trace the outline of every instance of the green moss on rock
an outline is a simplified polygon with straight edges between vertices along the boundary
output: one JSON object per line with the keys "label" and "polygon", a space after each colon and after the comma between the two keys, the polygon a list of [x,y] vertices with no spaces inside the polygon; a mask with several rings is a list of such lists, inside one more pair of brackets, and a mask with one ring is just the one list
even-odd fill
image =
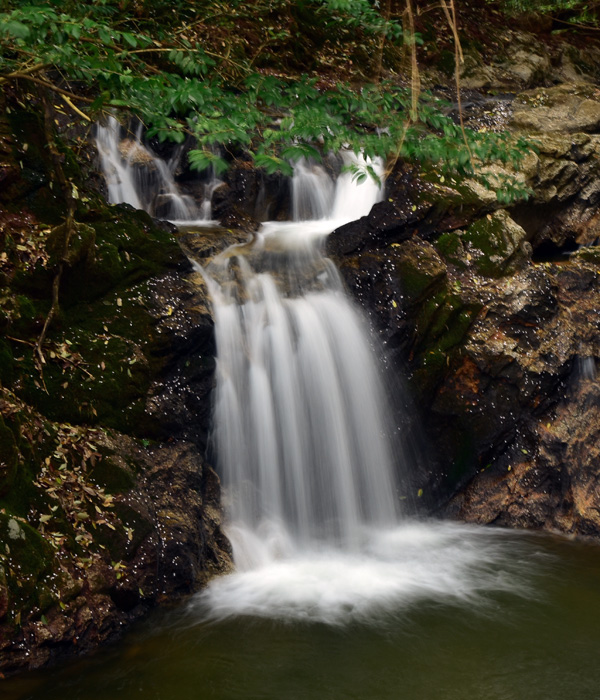
{"label": "green moss on rock", "polygon": [[399,246],[394,257],[394,263],[403,292],[411,303],[418,301],[431,289],[442,281],[446,274],[446,268],[438,253],[432,245],[419,239],[409,239]]}
{"label": "green moss on rock", "polygon": [[572,258],[585,261],[593,264],[600,265],[600,246],[587,246],[579,249],[579,250],[572,254]]}
{"label": "green moss on rock", "polygon": [[51,573],[54,560],[54,552],[46,540],[24,520],[5,513],[0,513],[0,550],[0,563],[4,569],[8,594],[8,612],[16,616],[22,607],[32,608],[39,607],[40,595],[40,582],[47,575]]}
{"label": "green moss on rock", "polygon": [[480,274],[492,277],[498,277],[513,271],[516,266],[526,261],[528,256],[527,235],[523,228],[514,222],[505,210],[499,210],[476,221],[465,230],[458,230],[443,234],[436,243],[437,251],[449,262],[462,270],[471,266]]}
{"label": "green moss on rock", "polygon": [[132,488],[135,484],[135,476],[128,470],[120,466],[112,459],[108,455],[96,462],[90,471],[89,477],[94,483],[103,488],[109,493],[116,494],[124,492]]}
{"label": "green moss on rock", "polygon": [[6,425],[1,415],[0,418],[0,496],[6,494],[13,484],[16,476],[18,461],[18,452],[15,440],[12,432]]}

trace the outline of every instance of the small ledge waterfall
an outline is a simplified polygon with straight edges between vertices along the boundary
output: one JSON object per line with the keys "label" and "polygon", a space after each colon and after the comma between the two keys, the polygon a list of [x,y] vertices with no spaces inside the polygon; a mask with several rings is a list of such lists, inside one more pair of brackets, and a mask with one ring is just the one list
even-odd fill
{"label": "small ledge waterfall", "polygon": [[216,178],[211,176],[203,187],[203,202],[198,206],[192,197],[181,192],[175,180],[174,174],[177,169],[182,153],[181,147],[176,149],[168,163],[156,156],[142,140],[142,124],[138,125],[135,133],[126,132],[112,115],[104,124],[96,124],[96,144],[108,190],[109,203],[127,203],[138,209],[142,209],[154,216],[169,220],[175,223],[188,223],[203,224],[211,221],[211,200],[213,192],[221,182]]}

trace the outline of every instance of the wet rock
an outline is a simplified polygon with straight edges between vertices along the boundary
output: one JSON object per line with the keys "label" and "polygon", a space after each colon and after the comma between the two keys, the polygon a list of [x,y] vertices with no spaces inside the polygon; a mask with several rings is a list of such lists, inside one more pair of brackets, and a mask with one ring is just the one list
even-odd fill
{"label": "wet rock", "polygon": [[335,257],[353,255],[367,249],[375,249],[404,241],[415,235],[425,238],[434,238],[442,231],[458,228],[499,207],[495,197],[481,196],[479,190],[466,182],[454,187],[449,187],[440,183],[440,176],[431,172],[421,172],[412,168],[407,168],[392,176],[387,184],[385,199],[373,207],[369,215],[340,227],[329,235],[326,242],[326,253]]}
{"label": "wet rock", "polygon": [[240,158],[233,163],[225,175],[225,182],[213,194],[213,216],[226,228],[235,228],[249,232],[257,230],[260,222],[268,220],[285,220],[291,218],[290,181],[281,175],[267,175],[261,171],[253,168],[252,164]]}
{"label": "wet rock", "polygon": [[463,269],[472,266],[477,273],[489,276],[501,276],[510,267],[515,268],[526,263],[531,253],[531,246],[528,242],[525,230],[514,221],[505,210],[499,210],[475,222],[466,229],[443,234],[436,242],[438,249],[443,252],[449,261]]}
{"label": "wet rock", "polygon": [[[366,310],[384,344],[387,360],[399,373],[408,371],[415,403],[414,412],[425,429],[425,441],[433,447],[428,465],[421,466],[411,488],[418,490],[430,508],[442,507],[446,499],[483,470],[472,484],[487,484],[488,474],[505,468],[510,455],[532,454],[539,448],[541,436],[525,426],[536,425],[564,401],[574,410],[568,395],[570,377],[579,357],[596,357],[600,354],[599,293],[597,262],[593,247],[561,263],[532,264],[531,234],[512,217],[514,213],[499,209],[480,216],[474,206],[464,225],[455,226],[446,209],[434,227],[429,209],[419,209],[387,239],[387,229],[375,230],[373,215],[356,224],[347,243],[339,237],[328,249],[337,256],[344,280]],[[571,142],[551,136],[544,149],[575,165],[591,160],[586,150],[592,137],[575,137]],[[459,517],[469,518],[467,502],[460,499]],[[482,504],[485,500],[484,485],[473,486]],[[504,510],[498,522],[510,522]],[[427,240],[414,233],[426,230]],[[561,527],[557,519],[551,527]],[[558,193],[548,194],[556,201]]]}
{"label": "wet rock", "polygon": [[449,512],[465,521],[533,529],[556,530],[580,536],[600,537],[600,518],[597,513],[600,500],[600,475],[598,471],[598,453],[600,417],[600,388],[595,378],[575,377],[573,386],[551,414],[528,422],[521,432],[519,443],[506,453],[503,458],[472,480],[468,487],[451,502]]}
{"label": "wet rock", "polygon": [[[39,118],[27,117],[30,143],[9,202],[0,198],[0,275],[4,286],[0,306],[0,640],[0,673],[37,668],[65,657],[89,651],[118,634],[152,607],[193,593],[211,577],[230,568],[229,544],[220,529],[219,481],[205,458],[214,363],[214,336],[206,292],[169,226],[156,224],[149,215],[125,205],[107,206],[73,171],[68,174],[79,186],[75,231],[65,258],[64,202],[47,183],[54,177],[42,149]],[[46,333],[41,359],[34,349],[48,313],[58,263],[64,262],[59,288],[59,306]],[[12,149],[24,139],[15,137],[8,145]],[[18,105],[10,125],[14,131]],[[0,117],[0,142],[5,116]]]}

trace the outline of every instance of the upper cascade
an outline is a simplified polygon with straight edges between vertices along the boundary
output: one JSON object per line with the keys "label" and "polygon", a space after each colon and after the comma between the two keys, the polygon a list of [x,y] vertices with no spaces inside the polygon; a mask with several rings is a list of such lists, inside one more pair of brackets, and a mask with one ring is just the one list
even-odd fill
{"label": "upper cascade", "polygon": [[108,196],[110,203],[127,203],[154,216],[176,222],[203,222],[211,220],[211,196],[219,181],[213,177],[205,187],[204,200],[199,207],[190,195],[183,194],[175,181],[174,174],[179,164],[182,148],[176,149],[170,160],[166,161],[155,155],[148,146],[142,142],[142,125],[138,126],[135,133],[125,132],[117,120],[111,115],[105,124],[98,124],[96,130],[96,142],[102,169],[108,188]]}
{"label": "upper cascade", "polygon": [[[180,163],[183,147],[176,148],[168,162],[157,156],[143,140],[141,123],[134,131],[125,130],[114,116],[110,116],[105,123],[96,125],[96,142],[103,174],[107,183],[109,203],[127,203],[152,215],[179,224],[200,224],[215,223],[212,217],[212,198],[215,191],[222,183],[214,174],[209,174],[198,201],[188,194],[183,193],[177,183],[174,175]],[[293,222],[303,222],[305,235],[316,234],[324,235],[340,225],[359,218],[368,213],[373,205],[381,199],[383,192],[382,184],[383,164],[380,159],[369,160],[347,150],[336,156],[330,155],[323,165],[304,159],[294,164],[294,174],[290,182],[291,196],[291,218]],[[369,165],[381,181],[369,177],[359,185],[353,170],[362,169]],[[275,228],[279,230],[280,224],[265,222],[261,233],[267,235]],[[287,242],[292,243],[294,239],[291,226],[287,232]]]}
{"label": "upper cascade", "polygon": [[[295,164],[292,182],[292,213],[294,221],[313,221],[318,220],[333,221],[337,225],[355,220],[369,213],[373,205],[380,201],[383,195],[383,162],[379,159],[367,160],[363,155],[357,155],[350,151],[342,151],[339,157],[343,167],[341,172],[335,180],[324,166],[301,159]],[[380,181],[378,182],[370,176],[359,184],[352,167],[360,169],[370,165]]]}

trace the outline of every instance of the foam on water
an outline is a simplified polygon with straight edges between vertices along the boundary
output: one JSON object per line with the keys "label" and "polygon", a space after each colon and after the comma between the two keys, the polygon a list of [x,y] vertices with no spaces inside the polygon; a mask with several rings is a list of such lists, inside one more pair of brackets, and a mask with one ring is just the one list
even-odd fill
{"label": "foam on water", "polygon": [[[519,548],[514,536],[502,531],[449,523],[408,522],[393,528],[366,531],[362,548],[352,552],[315,542],[312,547],[295,548],[288,539],[266,535],[250,547],[260,554],[251,562],[242,562],[239,572],[214,581],[193,605],[203,618],[220,619],[243,615],[298,621],[320,622],[337,625],[355,621],[381,623],[385,616],[403,614],[423,603],[466,604],[484,611],[495,594],[505,592],[518,595],[532,595],[529,583],[532,563]],[[231,538],[247,537],[247,533],[229,531]]]}

